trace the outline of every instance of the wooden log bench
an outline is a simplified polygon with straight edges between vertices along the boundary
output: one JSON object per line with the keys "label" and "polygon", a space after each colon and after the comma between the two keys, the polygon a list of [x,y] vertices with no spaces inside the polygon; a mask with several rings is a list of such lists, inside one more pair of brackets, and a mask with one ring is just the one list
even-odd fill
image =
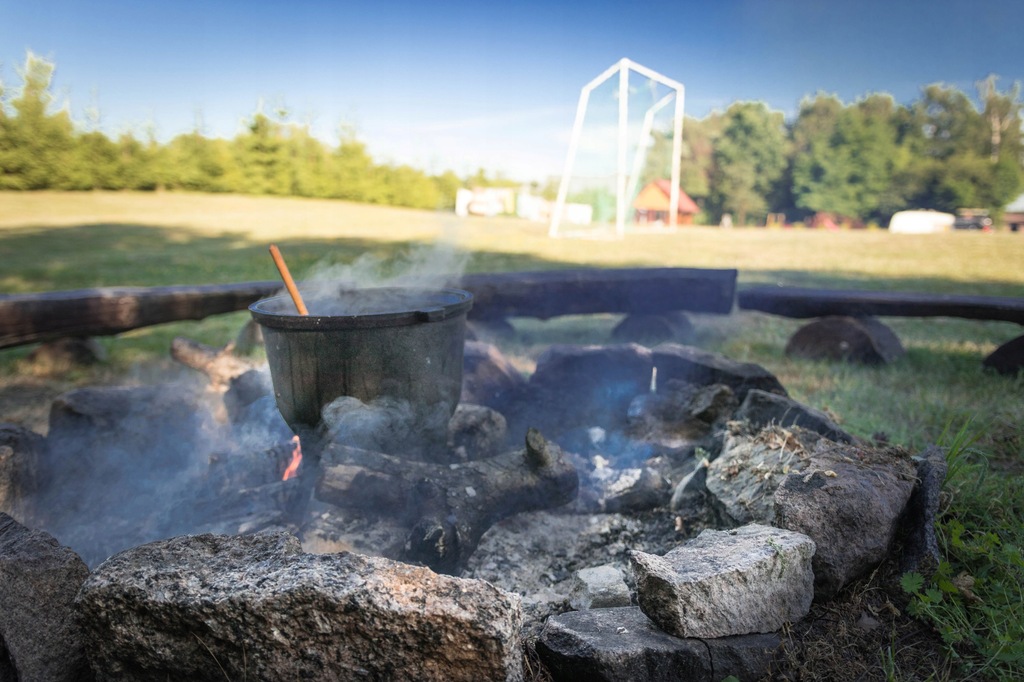
{"label": "wooden log bench", "polygon": [[[1013,322],[1024,326],[1024,298],[881,291],[837,290],[794,287],[759,286],[741,289],[737,295],[738,309],[758,311],[793,318],[831,320],[840,317],[871,321],[874,317],[954,317],[966,319]],[[1005,374],[1014,374],[1020,370],[1024,361],[1024,336],[1020,336],[1002,345],[984,360],[983,364]],[[811,325],[797,331],[787,349],[793,345],[793,340]],[[875,328],[865,330],[867,334],[885,332]],[[868,325],[882,324],[874,321],[862,323]]]}
{"label": "wooden log bench", "polygon": [[[733,309],[737,270],[674,268],[635,268],[631,269],[585,269],[469,274],[449,283],[471,291],[475,298],[470,320],[499,320],[508,317],[530,317],[546,319],[564,315],[606,313],[654,314],[683,311],[727,314]],[[202,319],[208,316],[243,310],[254,302],[284,289],[278,280],[205,286],[115,287],[0,296],[0,349],[63,338],[111,335],[160,323]]]}

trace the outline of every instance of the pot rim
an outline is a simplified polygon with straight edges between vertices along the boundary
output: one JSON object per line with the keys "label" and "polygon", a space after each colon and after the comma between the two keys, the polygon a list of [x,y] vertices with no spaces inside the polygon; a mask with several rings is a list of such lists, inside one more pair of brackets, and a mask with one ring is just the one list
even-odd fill
{"label": "pot rim", "polygon": [[295,310],[294,303],[288,295],[275,296],[259,300],[249,306],[250,313],[260,325],[274,329],[304,331],[359,329],[406,326],[447,320],[465,315],[473,305],[473,294],[467,291],[453,288],[381,287],[361,289],[342,289],[339,294],[355,295],[372,292],[379,295],[420,296],[425,299],[403,310],[345,315],[299,315]]}

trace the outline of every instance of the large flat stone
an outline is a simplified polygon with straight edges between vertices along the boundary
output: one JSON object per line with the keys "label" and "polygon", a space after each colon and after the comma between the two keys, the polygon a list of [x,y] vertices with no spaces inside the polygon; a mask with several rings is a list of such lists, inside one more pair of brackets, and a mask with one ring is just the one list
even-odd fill
{"label": "large flat stone", "polygon": [[745,681],[761,679],[767,671],[773,654],[781,642],[777,634],[758,634],[702,640],[677,638],[664,633],[637,607],[623,607],[559,614],[548,619],[537,643],[537,652],[556,680],[663,681],[718,682],[731,675]]}
{"label": "large flat stone", "polygon": [[635,551],[630,555],[637,582],[637,594],[640,607],[660,628],[676,636],[708,638],[777,631],[785,622],[795,622],[807,614],[814,596],[811,560],[815,550],[815,543],[803,534],[772,527],[753,524],[727,531],[705,530],[696,538],[662,556]]}
{"label": "large flat stone", "polygon": [[83,586],[77,603],[90,661],[100,680],[143,681],[174,679],[203,680],[369,679],[406,680],[522,680],[520,599],[485,582],[442,576],[420,567],[347,553],[318,555],[302,553],[297,540],[284,532],[241,537],[207,535],[172,538],[122,552],[102,564]]}

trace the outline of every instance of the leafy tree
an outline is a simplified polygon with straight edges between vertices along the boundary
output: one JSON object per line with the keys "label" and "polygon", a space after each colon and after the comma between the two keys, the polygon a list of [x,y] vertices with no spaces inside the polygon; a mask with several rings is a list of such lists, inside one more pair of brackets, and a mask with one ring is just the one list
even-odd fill
{"label": "leafy tree", "polygon": [[145,145],[134,137],[131,133],[124,133],[119,137],[117,145],[120,169],[119,188],[131,190],[153,190],[159,185],[160,148],[152,141]]}
{"label": "leafy tree", "polygon": [[726,212],[734,213],[739,224],[744,224],[751,215],[765,214],[770,206],[769,199],[775,191],[786,167],[788,146],[784,118],[781,112],[770,111],[764,103],[758,102],[734,103],[724,114],[722,134],[714,148],[711,192],[709,198],[711,206],[719,215]]}
{"label": "leafy tree", "polygon": [[915,105],[923,141],[921,148],[923,155],[932,158],[947,159],[957,154],[974,152],[984,148],[987,143],[986,125],[975,106],[965,94],[955,88],[934,84],[926,87],[922,97]]}
{"label": "leafy tree", "polygon": [[918,206],[949,211],[964,207],[987,208],[996,214],[1019,193],[1022,178],[1020,90],[1016,87],[1007,94],[996,91],[994,76],[978,84],[983,106],[982,112],[959,90],[938,85],[929,85],[911,111],[913,124],[907,132],[908,143],[917,154],[912,163],[912,180],[918,192],[910,199]]}
{"label": "leafy tree", "polygon": [[982,116],[988,126],[989,136],[989,158],[994,163],[998,162],[1004,152],[1012,158],[1020,159],[1023,150],[1021,124],[1021,84],[1017,81],[1008,93],[1001,93],[995,88],[998,77],[991,75],[977,84],[978,94],[983,107]]}
{"label": "leafy tree", "polygon": [[438,194],[438,208],[443,209],[454,209],[456,195],[458,190],[464,186],[461,180],[452,170],[447,170],[433,178]]}
{"label": "leafy tree", "polygon": [[387,203],[391,205],[418,208],[434,209],[438,207],[440,197],[436,184],[422,172],[407,165],[385,166],[378,169],[379,176],[386,188]]}
{"label": "leafy tree", "polygon": [[211,192],[237,191],[246,192],[251,190],[238,180],[231,181],[231,174],[235,161],[221,141],[207,139],[197,131],[176,136],[167,147],[164,162],[167,168],[166,177],[168,187],[192,191]]}
{"label": "leafy tree", "polygon": [[[711,175],[715,140],[720,136],[722,117],[719,113],[712,113],[703,119],[685,118],[683,127],[680,172],[680,185],[688,195],[697,200],[705,199],[710,193]],[[673,134],[669,131],[652,131],[653,143],[648,154],[639,185],[643,186],[654,180],[671,177],[672,151]]]}
{"label": "leafy tree", "polygon": [[791,191],[796,207],[812,212],[825,211],[851,217],[880,217],[901,207],[905,199],[894,186],[894,178],[907,161],[908,155],[900,149],[894,117],[896,106],[889,95],[872,95],[852,106],[845,107],[834,97],[819,95],[814,101],[805,101],[792,132],[796,152],[792,165]]}
{"label": "leafy tree", "polygon": [[61,189],[81,190],[104,189],[121,189],[123,180],[118,147],[101,132],[95,131],[79,135],[74,140],[73,152],[68,155],[68,161],[65,173],[65,184]]}

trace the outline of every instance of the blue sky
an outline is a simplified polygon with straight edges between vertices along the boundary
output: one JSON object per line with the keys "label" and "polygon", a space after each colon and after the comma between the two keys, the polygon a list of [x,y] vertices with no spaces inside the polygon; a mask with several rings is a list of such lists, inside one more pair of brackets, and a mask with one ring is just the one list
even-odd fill
{"label": "blue sky", "polygon": [[128,129],[140,134],[152,125],[161,141],[193,129],[199,120],[205,135],[233,137],[261,102],[267,111],[285,107],[293,120],[309,123],[317,136],[334,144],[341,124],[353,127],[377,161],[408,163],[433,173],[450,168],[463,175],[481,167],[520,179],[542,179],[561,171],[580,87],[624,56],[686,85],[686,114],[699,117],[739,100],[761,100],[791,117],[803,97],[823,90],[849,102],[870,92],[889,92],[902,104],[914,100],[927,83],[943,82],[973,93],[975,82],[995,72],[1003,89],[1024,78],[1024,3],[1020,0],[650,0],[646,2],[425,2],[277,0],[134,0],[0,0],[0,75],[8,86],[19,83],[16,70],[29,50],[56,63],[55,92],[84,126],[89,108],[99,110],[100,127],[111,136]]}

